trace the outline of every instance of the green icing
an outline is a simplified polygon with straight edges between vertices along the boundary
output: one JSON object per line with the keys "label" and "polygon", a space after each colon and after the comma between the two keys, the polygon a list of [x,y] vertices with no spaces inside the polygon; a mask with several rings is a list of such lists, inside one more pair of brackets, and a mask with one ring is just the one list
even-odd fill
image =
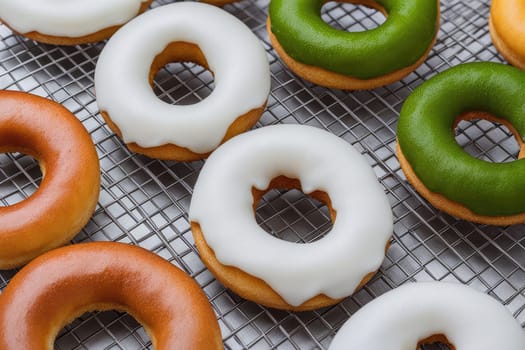
{"label": "green icing", "polygon": [[525,159],[504,163],[492,163],[472,157],[459,146],[454,137],[454,121],[462,113],[469,111],[484,111],[511,123],[523,140],[525,133],[525,73],[515,68],[501,64],[484,62],[459,65],[437,75],[417,88],[405,102],[401,111],[397,132],[399,145],[414,171],[427,188],[465,206],[477,214],[487,216],[505,216],[525,212]]}
{"label": "green icing", "polygon": [[380,27],[364,32],[348,32],[335,29],[323,21],[320,15],[324,0],[272,0],[269,9],[272,31],[288,55],[300,62],[321,67],[327,70],[363,79],[369,79],[385,75],[414,64],[423,56],[432,42],[438,28],[439,3],[434,0],[375,0],[388,14],[387,20]]}

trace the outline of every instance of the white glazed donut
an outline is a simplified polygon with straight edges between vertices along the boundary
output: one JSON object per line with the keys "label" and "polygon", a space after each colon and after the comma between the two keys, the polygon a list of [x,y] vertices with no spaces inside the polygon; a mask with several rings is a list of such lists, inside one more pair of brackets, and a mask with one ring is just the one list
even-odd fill
{"label": "white glazed donut", "polygon": [[437,341],[448,343],[451,349],[464,350],[496,349],[515,350],[525,350],[525,333],[506,308],[489,296],[464,285],[441,282],[423,282],[419,283],[409,283],[382,295],[363,307],[348,320],[339,331],[328,350],[356,349],[379,350],[416,350],[421,345]]}
{"label": "white glazed donut", "polygon": [[99,41],[105,39],[115,32],[117,28],[147,9],[152,0],[24,0],[0,0],[0,20],[16,32],[34,40],[51,44],[70,45]]}
{"label": "white glazed donut", "polygon": [[[393,220],[390,206],[383,189],[365,158],[347,142],[325,131],[313,127],[297,125],[276,125],[262,128],[237,136],[220,147],[212,154],[202,169],[194,189],[189,213],[196,244],[202,259],[220,281],[243,297],[267,306],[284,309],[305,310],[333,304],[352,293],[380,267],[393,229]],[[306,193],[324,200],[335,218],[332,229],[324,238],[311,243],[299,244],[281,240],[265,232],[256,222],[253,211],[258,195],[272,187],[299,187]],[[250,278],[240,283],[237,276],[243,273]],[[264,295],[264,287],[275,292],[269,297]],[[319,302],[311,300],[323,295],[325,300]],[[286,179],[275,186],[274,179]]]}
{"label": "white glazed donut", "polygon": [[[131,150],[157,158],[167,159],[190,160],[203,158],[227,139],[250,128],[259,118],[265,106],[270,90],[270,77],[268,60],[264,49],[257,37],[238,19],[221,9],[211,5],[191,2],[182,2],[159,7],[132,20],[111,38],[101,54],[96,68],[95,79],[97,102],[102,113],[110,126],[121,137]],[[173,105],[162,101],[155,94],[150,85],[157,70],[165,64],[175,60],[191,60],[209,68],[214,73],[215,87],[212,93],[199,103],[191,105]],[[171,152],[168,146],[178,147]],[[181,155],[181,150],[188,151]]]}

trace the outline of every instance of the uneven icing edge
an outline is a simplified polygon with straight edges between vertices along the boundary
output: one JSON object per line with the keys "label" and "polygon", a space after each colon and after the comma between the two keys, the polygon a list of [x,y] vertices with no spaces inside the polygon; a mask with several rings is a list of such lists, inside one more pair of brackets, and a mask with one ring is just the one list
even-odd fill
{"label": "uneven icing edge", "polygon": [[[348,143],[330,133],[313,127],[298,125],[276,125],[261,128],[236,136],[219,147],[206,162],[195,185],[189,212],[190,221],[199,224],[207,244],[212,248],[218,261],[225,265],[237,267],[249,274],[265,281],[290,305],[297,306],[317,295],[322,294],[335,299],[345,297],[353,293],[364,277],[369,273],[377,270],[384,259],[385,248],[393,232],[393,219],[391,209],[383,189],[371,167],[363,156]],[[338,216],[332,229],[323,239],[307,244],[298,244],[281,240],[268,234],[256,223],[253,211],[252,187],[262,190],[267,188],[271,180],[280,175],[300,179],[303,191],[308,194],[316,190],[326,191]]]}
{"label": "uneven icing edge", "polygon": [[[207,4],[185,2],[165,5],[149,11],[131,21],[123,27],[111,38],[101,54],[95,72],[96,97],[100,110],[106,112],[122,133],[123,140],[127,143],[135,142],[142,147],[152,147],[172,144],[187,148],[196,153],[207,153],[216,148],[224,137],[228,128],[239,116],[264,105],[269,95],[271,83],[269,65],[265,50],[259,40],[244,23],[222,9]],[[154,93],[149,83],[149,71],[155,56],[164,50],[168,44],[177,41],[183,41],[195,44],[200,48],[207,60],[210,70],[214,73],[215,87],[211,94],[199,103],[191,105],[174,105],[161,101]]]}
{"label": "uneven icing edge", "polygon": [[148,0],[75,0],[57,1],[35,0],[0,0],[0,19],[17,32],[24,34],[34,31],[45,35],[65,37],[78,37],[85,36],[116,25],[122,25],[138,14],[140,6]]}
{"label": "uneven icing edge", "polygon": [[329,350],[357,349],[378,350],[390,349],[395,350],[415,349],[418,342],[433,335],[443,334],[459,350],[499,349],[512,350],[525,350],[525,332],[507,309],[491,297],[464,285],[442,282],[420,282],[406,284],[380,296],[364,306],[351,316],[338,332],[330,345]]}

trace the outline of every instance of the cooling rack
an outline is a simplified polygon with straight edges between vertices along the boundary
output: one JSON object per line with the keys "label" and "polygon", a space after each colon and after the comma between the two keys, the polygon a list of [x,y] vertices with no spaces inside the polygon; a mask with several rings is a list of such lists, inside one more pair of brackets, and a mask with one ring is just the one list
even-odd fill
{"label": "cooling rack", "polygon": [[[385,292],[407,282],[434,280],[460,282],[491,295],[508,308],[525,327],[525,237],[523,224],[501,228],[474,224],[456,219],[436,210],[418,195],[407,183],[394,152],[398,114],[403,102],[413,89],[437,73],[457,64],[472,61],[503,61],[492,45],[488,31],[489,0],[441,0],[441,27],[437,42],[426,62],[402,81],[370,91],[346,92],[322,88],[299,79],[284,66],[270,46],[265,28],[269,0],[244,0],[224,8],[251,28],[263,42],[271,64],[272,91],[268,106],[257,127],[281,123],[301,123],[326,129],[352,144],[365,155],[387,193],[395,217],[394,236],[385,260],[378,273],[364,288],[335,306],[310,312],[294,313],[269,309],[244,300],[222,286],[203,265],[193,244],[187,213],[193,188],[203,161],[186,163],[155,160],[129,152],[105,124],[95,102],[93,78],[96,61],[105,43],[72,47],[59,47],[34,43],[14,34],[0,24],[0,89],[20,90],[50,98],[63,104],[80,119],[95,141],[101,164],[102,187],[97,208],[90,222],[74,239],[74,243],[89,241],[117,241],[139,245],[156,253],[189,273],[203,288],[218,317],[226,349],[325,349],[342,324],[363,305]],[[330,229],[331,224],[326,207],[298,191],[273,191],[264,196],[257,211],[257,220],[269,233],[290,241],[309,242],[320,238]],[[152,349],[149,338],[140,325],[127,314],[111,311],[85,314],[63,329],[55,341],[55,349]],[[156,75],[154,90],[160,98],[171,103],[190,104],[205,98],[213,90],[213,78],[208,71],[193,63],[169,64]],[[518,145],[505,127],[486,121],[460,123],[456,138],[466,151],[485,160],[500,162],[517,159]],[[0,155],[0,189],[2,205],[13,204],[27,197],[37,189],[41,176],[37,161],[17,153]],[[330,2],[323,7],[324,20],[341,29],[357,31],[375,27],[384,21],[383,15],[360,6]],[[6,287],[16,270],[0,272],[0,289]],[[174,1],[158,0],[151,6],[155,7]],[[425,349],[446,349],[441,344]]]}

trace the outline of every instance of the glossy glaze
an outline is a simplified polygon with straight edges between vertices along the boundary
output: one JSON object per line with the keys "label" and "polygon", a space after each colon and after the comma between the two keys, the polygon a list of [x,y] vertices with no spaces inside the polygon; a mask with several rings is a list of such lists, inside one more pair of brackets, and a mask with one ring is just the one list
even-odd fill
{"label": "glossy glaze", "polygon": [[86,311],[114,309],[128,312],[143,324],[156,350],[181,349],[223,349],[221,335],[215,315],[206,297],[197,284],[185,273],[158,256],[141,248],[115,242],[94,242],[74,245],[57,249],[40,256],[17,273],[0,296],[0,348],[6,350],[29,349],[53,349],[54,339],[62,327]]}
{"label": "glossy glaze", "polygon": [[494,44],[507,61],[525,71],[525,2],[518,0],[492,0],[491,4],[490,21],[490,31]]}
{"label": "glossy glaze", "polygon": [[100,189],[100,173],[98,156],[90,136],[78,119],[65,108],[57,103],[47,99],[26,93],[10,91],[0,91],[0,152],[21,152],[32,156],[38,160],[44,176],[38,190],[27,199],[10,206],[0,207],[0,268],[10,268],[24,263],[45,251],[65,243],[78,233],[87,222],[95,209]]}

